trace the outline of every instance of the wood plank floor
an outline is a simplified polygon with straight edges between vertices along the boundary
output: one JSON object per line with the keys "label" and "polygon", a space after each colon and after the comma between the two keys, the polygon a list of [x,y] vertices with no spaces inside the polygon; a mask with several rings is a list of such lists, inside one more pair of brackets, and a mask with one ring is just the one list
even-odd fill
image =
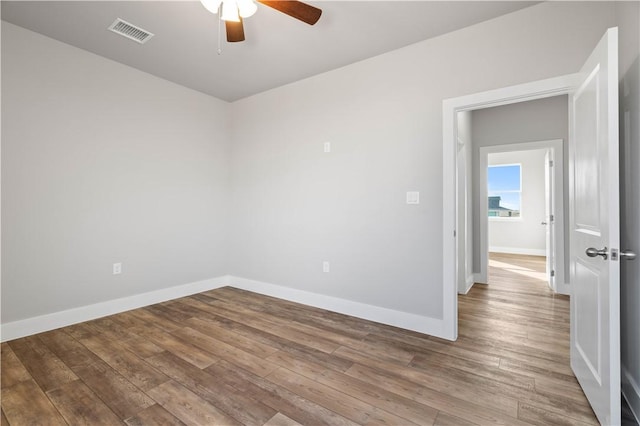
{"label": "wood plank floor", "polygon": [[566,297],[552,295],[544,282],[544,262],[542,258],[503,255],[491,257],[491,285],[475,285],[468,295],[459,297],[460,337],[455,343],[227,287],[216,290],[16,340],[2,344],[2,425],[44,424],[137,425],[221,424],[226,425],[341,425],[366,424],[413,425],[533,424],[594,425],[596,420],[569,367],[569,305]]}

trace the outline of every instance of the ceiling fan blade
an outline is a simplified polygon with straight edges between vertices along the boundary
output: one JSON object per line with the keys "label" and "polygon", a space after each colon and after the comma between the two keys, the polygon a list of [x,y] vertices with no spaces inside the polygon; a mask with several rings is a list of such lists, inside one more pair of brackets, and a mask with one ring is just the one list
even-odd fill
{"label": "ceiling fan blade", "polygon": [[315,7],[299,1],[289,0],[272,1],[264,0],[257,0],[258,2],[281,12],[306,23],[313,26],[319,19],[322,13],[321,9]]}
{"label": "ceiling fan blade", "polygon": [[225,24],[227,39],[228,42],[240,42],[245,40],[245,37],[242,19],[241,17],[239,22],[225,21]]}

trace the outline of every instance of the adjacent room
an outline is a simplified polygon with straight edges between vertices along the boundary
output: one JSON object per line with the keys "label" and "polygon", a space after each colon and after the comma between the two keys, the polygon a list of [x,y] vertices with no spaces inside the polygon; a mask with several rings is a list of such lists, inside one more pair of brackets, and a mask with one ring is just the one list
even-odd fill
{"label": "adjacent room", "polygon": [[1,9],[1,422],[5,424],[114,424],[335,425],[383,423],[395,425],[637,424],[640,408],[640,260],[633,260],[640,246],[640,1],[279,1],[253,0],[147,1],[1,1]]}

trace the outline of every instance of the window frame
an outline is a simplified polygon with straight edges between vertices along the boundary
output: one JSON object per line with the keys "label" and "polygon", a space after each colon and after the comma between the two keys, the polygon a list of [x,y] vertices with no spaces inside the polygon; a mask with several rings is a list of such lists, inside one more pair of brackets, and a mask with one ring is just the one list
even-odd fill
{"label": "window frame", "polygon": [[519,173],[519,190],[511,190],[495,191],[502,193],[519,193],[519,215],[516,217],[510,217],[492,216],[486,215],[489,221],[499,222],[503,221],[508,222],[522,221],[523,219],[522,192],[523,194],[523,170],[522,163],[504,163],[502,164],[488,164],[487,167],[487,213],[490,211],[488,204],[491,191],[489,185],[489,169],[500,167],[510,167],[517,166]]}

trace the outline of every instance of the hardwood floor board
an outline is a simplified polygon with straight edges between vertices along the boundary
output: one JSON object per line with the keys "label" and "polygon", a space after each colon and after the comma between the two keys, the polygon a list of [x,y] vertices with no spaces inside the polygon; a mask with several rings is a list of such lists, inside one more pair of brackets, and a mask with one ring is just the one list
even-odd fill
{"label": "hardwood floor board", "polygon": [[[133,329],[135,333],[143,336],[153,341],[154,344],[170,352],[200,368],[205,368],[219,360],[214,355],[195,346],[191,343],[183,340],[171,333],[168,333],[159,328],[152,327],[138,328]],[[175,331],[180,329],[175,329]]]}
{"label": "hardwood floor board", "polygon": [[362,340],[351,344],[348,347],[362,353],[366,353],[369,355],[382,360],[386,360],[403,365],[408,365],[415,355],[418,349],[405,344],[399,344],[396,342],[390,342],[379,336],[373,335],[369,335]]}
{"label": "hardwood floor board", "polygon": [[230,345],[216,339],[200,332],[187,327],[172,333],[175,336],[211,354],[218,359],[223,359],[262,377],[266,376],[277,368],[277,365]]}
{"label": "hardwood floor board", "polygon": [[509,314],[504,312],[504,310],[500,313],[489,311],[471,311],[468,313],[461,313],[461,318],[466,319],[472,319],[490,321],[496,321],[496,319],[508,322],[512,328],[514,325],[522,326],[534,326],[540,328],[551,328],[568,325],[568,320],[563,319],[545,318],[538,316],[519,316],[515,314]]}
{"label": "hardwood floor board", "polygon": [[188,323],[190,319],[197,319],[213,321],[219,320],[219,317],[213,312],[212,305],[208,305],[194,297],[196,295],[176,299],[166,306],[170,308],[192,317],[182,322],[184,323]]}
{"label": "hardwood floor board", "polygon": [[130,310],[116,314],[106,317],[121,327],[126,329],[142,325],[141,320],[131,313],[134,312]]}
{"label": "hardwood floor board", "polygon": [[565,372],[570,371],[568,350],[565,345],[555,347],[556,351],[552,351],[553,347],[541,348],[532,347],[528,342],[524,344],[511,343],[492,338],[489,336],[484,336],[477,333],[473,335],[465,333],[459,337],[461,346],[474,346],[480,351],[484,351],[498,355],[503,359],[505,358],[514,359],[526,362],[530,362],[535,365],[541,364],[548,365],[553,365],[554,371]]}
{"label": "hardwood floor board", "polygon": [[169,353],[165,353],[148,359],[150,363],[167,373],[175,381],[235,419],[245,425],[262,425],[272,417],[277,411],[269,407],[237,390],[228,384],[208,372],[204,371]]}
{"label": "hardwood floor board", "polygon": [[311,379],[315,379],[328,369],[326,367],[317,363],[296,357],[289,353],[284,351],[278,351],[266,358],[266,359],[271,362],[281,367],[285,367],[292,371],[300,374]]}
{"label": "hardwood floor board", "polygon": [[163,352],[166,350],[151,341],[136,334],[132,332],[133,336],[127,339],[118,342],[121,347],[137,355],[141,358],[147,358]]}
{"label": "hardwood floor board", "polygon": [[136,415],[125,420],[125,423],[129,426],[186,426],[185,424],[158,404],[153,405],[148,407],[136,414]]}
{"label": "hardwood floor board", "polygon": [[[411,335],[419,335],[419,333],[365,320],[351,316],[325,310],[318,308],[268,296],[261,296],[264,300],[263,304],[266,306],[278,306],[284,311],[290,312],[297,318],[303,317],[313,325],[317,326],[323,324],[333,329],[347,333],[355,333],[354,339],[360,338],[370,333],[377,333],[383,335],[387,333],[395,334],[404,333]],[[247,298],[251,297],[252,293],[248,291],[230,287],[215,290],[217,295],[219,290],[225,292],[225,295],[242,295]],[[212,294],[212,292],[207,292],[206,294]]]}
{"label": "hardwood floor board", "polygon": [[96,319],[85,323],[99,332],[108,336],[111,338],[122,340],[126,339],[130,337],[130,333],[128,331],[128,327],[124,327],[118,322],[114,318],[114,316],[110,316]]}
{"label": "hardwood floor board", "polygon": [[516,417],[517,413],[517,399],[495,392],[487,386],[480,390],[470,385],[483,385],[478,376],[468,375],[462,378],[451,376],[443,378],[441,373],[435,370],[423,371],[394,364],[376,361],[359,356],[361,364],[357,363],[345,373],[359,379],[361,375],[378,374],[380,378],[385,377],[389,379],[401,379],[406,386],[411,386],[417,391],[427,388],[452,397],[469,400],[504,413],[511,416]]}
{"label": "hardwood floor board", "polygon": [[571,412],[568,416],[579,420],[592,418],[593,414],[590,408],[576,404],[572,399],[557,395],[548,395],[538,392],[534,389],[515,386],[513,383],[509,383],[493,380],[474,373],[470,374],[456,369],[446,369],[432,364],[429,369],[425,370],[432,376],[437,376],[443,379],[462,384],[466,383],[478,391],[496,395],[500,395],[517,399],[518,401],[527,403],[561,415],[566,413]]}
{"label": "hardwood floor board", "polygon": [[294,341],[305,346],[327,353],[331,353],[341,345],[324,338],[319,335],[313,335],[299,331],[290,325],[280,322],[274,322],[269,318],[259,315],[257,312],[242,308],[240,306],[231,304],[223,300],[217,300],[215,305],[217,314],[238,322],[260,330],[265,331],[283,338]]}
{"label": "hardwood floor board", "polygon": [[385,374],[378,370],[356,364],[346,374],[377,387],[382,387],[392,392],[428,406],[437,410],[460,417],[466,420],[475,421],[481,424],[495,424],[509,426],[523,425],[527,423],[519,421],[514,415],[505,414],[502,410],[495,410],[484,406],[484,401],[477,401],[474,397],[470,403],[464,395],[460,398],[419,385],[411,381]]}
{"label": "hardwood floor board", "polygon": [[500,360],[507,359],[517,361],[521,363],[548,369],[555,372],[571,375],[573,374],[568,363],[569,359],[566,353],[559,351],[555,354],[552,352],[540,350],[526,346],[509,344],[498,340],[487,339],[480,335],[477,335],[472,337],[465,335],[459,337],[453,346],[451,343],[443,343],[444,345],[456,347],[460,349],[474,350],[478,353],[496,357]]}
{"label": "hardwood floor board", "polygon": [[2,390],[1,406],[9,424],[16,425],[41,425],[54,426],[67,424],[48,398],[34,380],[28,380],[16,384]]}
{"label": "hardwood floor board", "polygon": [[385,424],[389,425],[408,424],[409,421],[387,412],[328,386],[319,383],[284,368],[279,368],[268,376],[267,379],[272,382],[287,389],[295,394],[314,402],[355,422],[362,425],[375,424]]}
{"label": "hardwood floor board", "polygon": [[325,327],[319,327],[318,324],[309,324],[299,321],[296,316],[286,311],[277,310],[272,306],[268,309],[253,308],[253,306],[245,301],[234,301],[226,303],[235,310],[240,309],[251,312],[255,315],[258,315],[261,319],[274,324],[277,326],[292,329],[305,335],[316,336],[321,336],[330,346],[332,342],[335,350],[335,346],[346,345],[360,341],[362,337],[352,337],[343,332],[335,332]]}
{"label": "hardwood floor board", "polygon": [[535,379],[529,376],[520,374],[516,372],[503,371],[499,367],[489,366],[476,362],[456,357],[444,357],[436,352],[432,352],[428,355],[423,353],[415,356],[408,366],[422,370],[427,371],[434,366],[438,366],[449,369],[454,369],[467,374],[474,374],[497,382],[530,390],[535,390]]}
{"label": "hardwood floor board", "polygon": [[172,414],[186,424],[203,425],[216,425],[241,426],[239,422],[179,384],[173,381],[169,381],[155,388],[151,389],[148,393],[155,401]]}
{"label": "hardwood floor board", "polygon": [[227,330],[208,320],[199,318],[192,318],[185,322],[187,326],[206,335],[250,353],[261,358],[266,358],[279,351],[277,348],[267,345],[233,332]]}
{"label": "hardwood floor board", "polygon": [[134,385],[144,391],[155,387],[169,380],[165,374],[149,365],[135,354],[127,350],[117,343],[105,340],[99,337],[87,338],[80,342],[116,371],[124,376]]}
{"label": "hardwood floor board", "polygon": [[156,313],[149,310],[149,306],[131,311],[131,314],[141,321],[140,325],[130,328],[133,330],[138,330],[141,328],[145,328],[149,326],[154,326],[165,331],[171,331],[182,328],[182,325],[172,320],[171,317],[163,314],[159,315]]}
{"label": "hardwood floor board", "polygon": [[368,334],[368,331],[364,331],[362,326],[350,327],[346,325],[344,319],[349,318],[346,316],[339,321],[328,318],[326,312],[321,310],[316,311],[310,310],[307,307],[274,298],[270,298],[271,303],[257,302],[251,293],[228,287],[224,289],[225,300],[239,303],[255,311],[264,313],[295,324],[312,327],[313,333],[316,333],[318,329],[322,330],[324,335],[330,340],[336,341],[343,344],[346,343],[346,339],[354,339],[359,340]]}
{"label": "hardwood floor board", "polygon": [[[466,349],[456,344],[446,340],[429,337],[429,338],[424,337],[418,338],[405,336],[395,337],[397,338],[388,337],[384,337],[388,342],[393,343],[413,351],[417,354],[422,353],[427,354],[431,352],[436,352],[446,356],[452,356],[476,361],[488,365],[499,366],[500,358],[492,354],[478,351],[473,348]],[[358,353],[349,348],[341,347],[335,353],[343,356],[349,359],[349,353]]]}
{"label": "hardwood floor board", "polygon": [[456,416],[448,414],[444,412],[439,412],[433,424],[435,426],[478,426],[478,423],[473,423]]}
{"label": "hardwood floor board", "polygon": [[319,364],[331,369],[342,371],[347,370],[353,363],[333,353],[331,354],[308,347],[299,343],[259,329],[254,328],[227,318],[216,322],[217,325],[231,332],[255,341],[261,344],[275,348],[282,351],[287,352],[299,359]]}
{"label": "hardwood floor board", "polygon": [[0,426],[9,426],[9,423],[4,412],[4,410],[1,410],[0,413]]}
{"label": "hardwood floor board", "polygon": [[500,368],[506,371],[515,371],[524,374],[529,374],[533,377],[539,377],[539,376],[552,378],[567,382],[568,383],[574,383],[574,377],[570,369],[570,366],[559,363],[554,364],[545,360],[538,362],[532,362],[532,359],[522,360],[523,356],[518,359],[510,358],[501,358]]}
{"label": "hardwood floor board", "polygon": [[114,370],[102,360],[91,365],[80,367],[73,370],[80,378],[121,420],[123,420],[133,416],[140,411],[154,404],[155,402],[123,376]]}
{"label": "hardwood floor board", "polygon": [[73,371],[76,368],[92,364],[100,360],[100,358],[88,349],[69,334],[65,328],[40,334],[39,336],[42,342],[61,360]]}
{"label": "hardwood floor board", "polygon": [[525,341],[528,337],[527,331],[522,327],[509,321],[495,317],[489,317],[473,315],[467,312],[459,314],[459,326],[465,333],[476,333],[479,331],[484,335],[495,338],[513,341],[517,343]]}
{"label": "hardwood floor board", "polygon": [[527,327],[526,330],[528,338],[533,341],[538,341],[553,342],[559,345],[563,345],[568,346],[570,335],[569,328],[564,330],[550,329],[542,329],[531,327]]}
{"label": "hardwood floor board", "polygon": [[174,323],[180,324],[192,317],[192,315],[173,309],[165,304],[171,302],[164,302],[158,304],[152,305],[145,308],[148,312],[161,317],[170,318]]}
{"label": "hardwood floor board", "polygon": [[80,323],[76,324],[62,328],[63,331],[68,334],[75,339],[88,338],[96,335],[96,330],[92,328],[86,323]]}
{"label": "hardwood floor board", "polygon": [[301,424],[289,418],[281,413],[278,413],[272,417],[264,426],[302,426]]}
{"label": "hardwood floor board", "polygon": [[[536,391],[528,394],[518,395],[520,405],[519,412],[521,414],[523,405],[530,407],[531,410],[535,409],[550,416],[558,416],[562,418],[567,418],[573,421],[591,424],[597,424],[594,413],[590,406],[578,403],[570,398],[564,396],[544,394]],[[596,423],[592,423],[594,420]]]}
{"label": "hardwood floor board", "polygon": [[420,425],[433,423],[439,411],[435,409],[410,399],[401,396],[382,388],[367,383],[345,374],[329,370],[327,370],[316,378],[317,381],[338,390],[344,391],[350,395],[356,395],[357,398],[373,406],[378,407],[388,412],[393,413],[409,421]]}
{"label": "hardwood floor board", "polygon": [[345,426],[357,424],[338,414],[300,396],[268,380],[255,375],[242,369],[237,368],[225,361],[221,362],[206,369],[206,371],[220,378],[242,392],[282,413],[288,417],[302,424],[315,425],[335,425]]}
{"label": "hardwood floor board", "polygon": [[534,377],[536,391],[548,394],[558,395],[570,398],[577,403],[587,406],[589,405],[587,400],[576,379],[574,379],[571,383],[567,383],[567,380],[558,380],[551,378],[540,376]]}
{"label": "hardwood floor board", "polygon": [[47,392],[47,395],[59,412],[70,425],[102,425],[107,426],[119,424],[120,420],[111,409],[110,409],[99,399],[95,393],[79,380],[68,383],[54,390]]}
{"label": "hardwood floor board", "polygon": [[37,335],[15,340],[9,342],[10,347],[32,377],[45,392],[56,388],[72,381],[77,380],[77,377],[72,370],[68,367],[44,345]]}
{"label": "hardwood floor board", "polygon": [[[522,300],[512,301],[504,300],[504,295],[502,301],[483,296],[483,292],[488,290],[479,290],[474,292],[469,292],[464,299],[460,300],[460,305],[465,307],[464,312],[475,313],[481,313],[497,315],[503,314],[516,315],[520,315],[524,318],[541,318],[554,320],[558,320],[562,323],[566,323],[566,316],[569,312],[563,305],[567,305],[566,301],[560,300],[556,300],[547,307],[527,304],[523,303]],[[505,293],[498,290],[497,293]],[[480,285],[476,284],[473,289]]]}
{"label": "hardwood floor board", "polygon": [[0,358],[1,362],[1,370],[2,374],[0,375],[1,389],[7,388],[19,383],[31,380],[31,376],[19,359],[11,349],[8,343],[4,342],[1,346]]}
{"label": "hardwood floor board", "polygon": [[588,422],[580,421],[563,415],[559,413],[551,412],[547,411],[531,405],[521,403],[519,410],[519,418],[532,424],[543,426],[552,425],[582,426],[591,425],[599,425],[598,421]]}

